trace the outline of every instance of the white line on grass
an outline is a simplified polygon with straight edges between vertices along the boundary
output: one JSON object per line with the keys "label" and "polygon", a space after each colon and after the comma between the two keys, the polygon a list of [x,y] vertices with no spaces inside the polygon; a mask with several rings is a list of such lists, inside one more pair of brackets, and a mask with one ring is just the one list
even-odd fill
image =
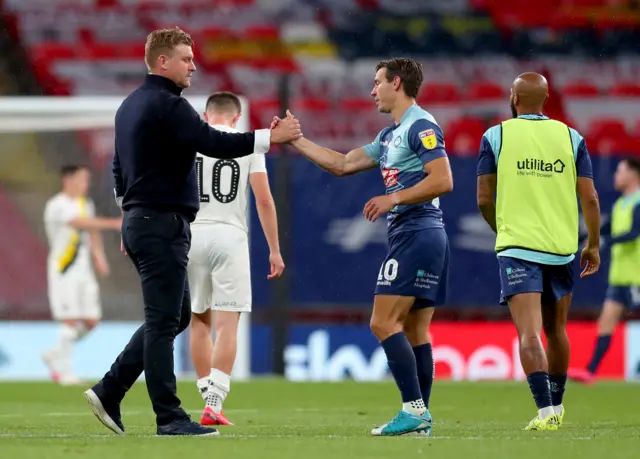
{"label": "white line on grass", "polygon": [[[346,439],[363,438],[356,436],[350,436],[329,434],[325,435],[306,435],[302,434],[298,435],[288,434],[267,434],[263,435],[249,434],[221,434],[220,438],[255,439],[263,438],[286,439]],[[0,438],[39,438],[43,439],[48,438],[104,438],[108,437],[119,438],[123,438],[112,434],[68,434],[64,433],[54,434],[8,433],[0,433]],[[407,436],[402,438],[415,439],[419,439],[424,441],[435,440],[483,440],[483,437],[470,437],[438,436],[431,437],[421,436]],[[165,436],[149,435],[124,435],[137,438],[163,438]],[[169,438],[177,438],[174,436],[166,436]]]}
{"label": "white line on grass", "polygon": [[[88,410],[86,411],[64,412],[26,413],[14,413],[0,414],[0,418],[13,418],[42,417],[71,417],[93,415],[92,411]],[[122,416],[152,414],[154,413],[150,410],[145,411],[141,410],[128,410],[121,413]],[[257,413],[259,409],[230,409],[224,411],[231,413]],[[189,413],[201,413],[203,410],[185,410]]]}

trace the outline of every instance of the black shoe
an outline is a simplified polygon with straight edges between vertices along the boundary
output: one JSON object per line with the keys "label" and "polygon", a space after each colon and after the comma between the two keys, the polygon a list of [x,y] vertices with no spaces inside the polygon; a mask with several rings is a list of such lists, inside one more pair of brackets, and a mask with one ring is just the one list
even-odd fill
{"label": "black shoe", "polygon": [[168,435],[172,436],[183,435],[206,436],[219,436],[219,431],[213,428],[204,427],[187,417],[174,420],[168,424],[158,426],[157,431],[157,435]]}
{"label": "black shoe", "polygon": [[83,393],[86,399],[95,415],[101,423],[114,432],[120,435],[124,435],[124,427],[121,419],[120,408],[119,404],[115,405],[103,404],[102,401],[93,389],[89,389]]}

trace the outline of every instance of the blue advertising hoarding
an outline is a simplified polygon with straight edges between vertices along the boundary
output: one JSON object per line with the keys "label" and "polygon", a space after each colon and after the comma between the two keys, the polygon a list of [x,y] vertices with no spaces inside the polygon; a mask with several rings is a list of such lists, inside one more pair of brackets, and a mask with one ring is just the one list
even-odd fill
{"label": "blue advertising hoarding", "polygon": [[[290,235],[292,248],[291,259],[285,261],[291,275],[291,299],[293,304],[302,307],[322,303],[355,304],[367,305],[371,303],[378,271],[386,250],[386,225],[383,219],[371,224],[362,218],[362,208],[369,199],[384,192],[379,171],[375,170],[343,178],[334,177],[302,157],[292,156],[291,208],[293,221]],[[497,306],[499,289],[496,258],[493,249],[495,237],[478,212],[476,205],[476,158],[450,157],[454,179],[454,190],[440,201],[451,246],[451,265],[449,291],[449,305],[459,307]],[[270,287],[266,277],[268,266],[268,250],[254,209],[252,212],[251,232],[254,303],[257,310],[270,304]],[[613,203],[617,196],[612,186],[612,177],[618,158],[593,158],[594,175],[601,201],[603,220],[607,218]],[[596,276],[582,280],[576,278],[575,307],[600,304],[606,288],[606,271],[608,267],[608,253],[604,250],[602,270]],[[272,181],[276,179],[272,173],[275,159],[270,157],[268,165]]]}

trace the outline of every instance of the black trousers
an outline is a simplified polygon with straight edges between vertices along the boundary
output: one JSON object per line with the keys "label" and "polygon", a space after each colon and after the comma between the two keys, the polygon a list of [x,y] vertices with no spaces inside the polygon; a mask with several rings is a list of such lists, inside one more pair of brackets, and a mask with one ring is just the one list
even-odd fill
{"label": "black trousers", "polygon": [[103,378],[96,386],[98,396],[106,403],[119,403],[144,369],[147,387],[158,425],[166,424],[178,418],[187,417],[176,394],[176,382],[173,353],[175,337],[190,325],[191,309],[187,270],[188,254],[191,241],[190,225],[186,217],[178,213],[164,212],[141,208],[135,208],[125,212],[123,219],[122,234],[125,249],[140,275],[144,305],[145,320]]}

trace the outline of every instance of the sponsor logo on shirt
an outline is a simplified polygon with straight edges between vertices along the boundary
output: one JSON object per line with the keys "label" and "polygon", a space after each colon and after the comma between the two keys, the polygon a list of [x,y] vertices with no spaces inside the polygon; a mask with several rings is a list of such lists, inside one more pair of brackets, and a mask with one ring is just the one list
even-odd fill
{"label": "sponsor logo on shirt", "polygon": [[434,149],[437,145],[437,141],[435,132],[432,128],[419,132],[419,137],[423,145],[426,149],[430,150]]}
{"label": "sponsor logo on shirt", "polygon": [[398,179],[399,169],[397,168],[388,168],[382,170],[382,174],[385,185],[387,188],[395,185],[398,183]]}

